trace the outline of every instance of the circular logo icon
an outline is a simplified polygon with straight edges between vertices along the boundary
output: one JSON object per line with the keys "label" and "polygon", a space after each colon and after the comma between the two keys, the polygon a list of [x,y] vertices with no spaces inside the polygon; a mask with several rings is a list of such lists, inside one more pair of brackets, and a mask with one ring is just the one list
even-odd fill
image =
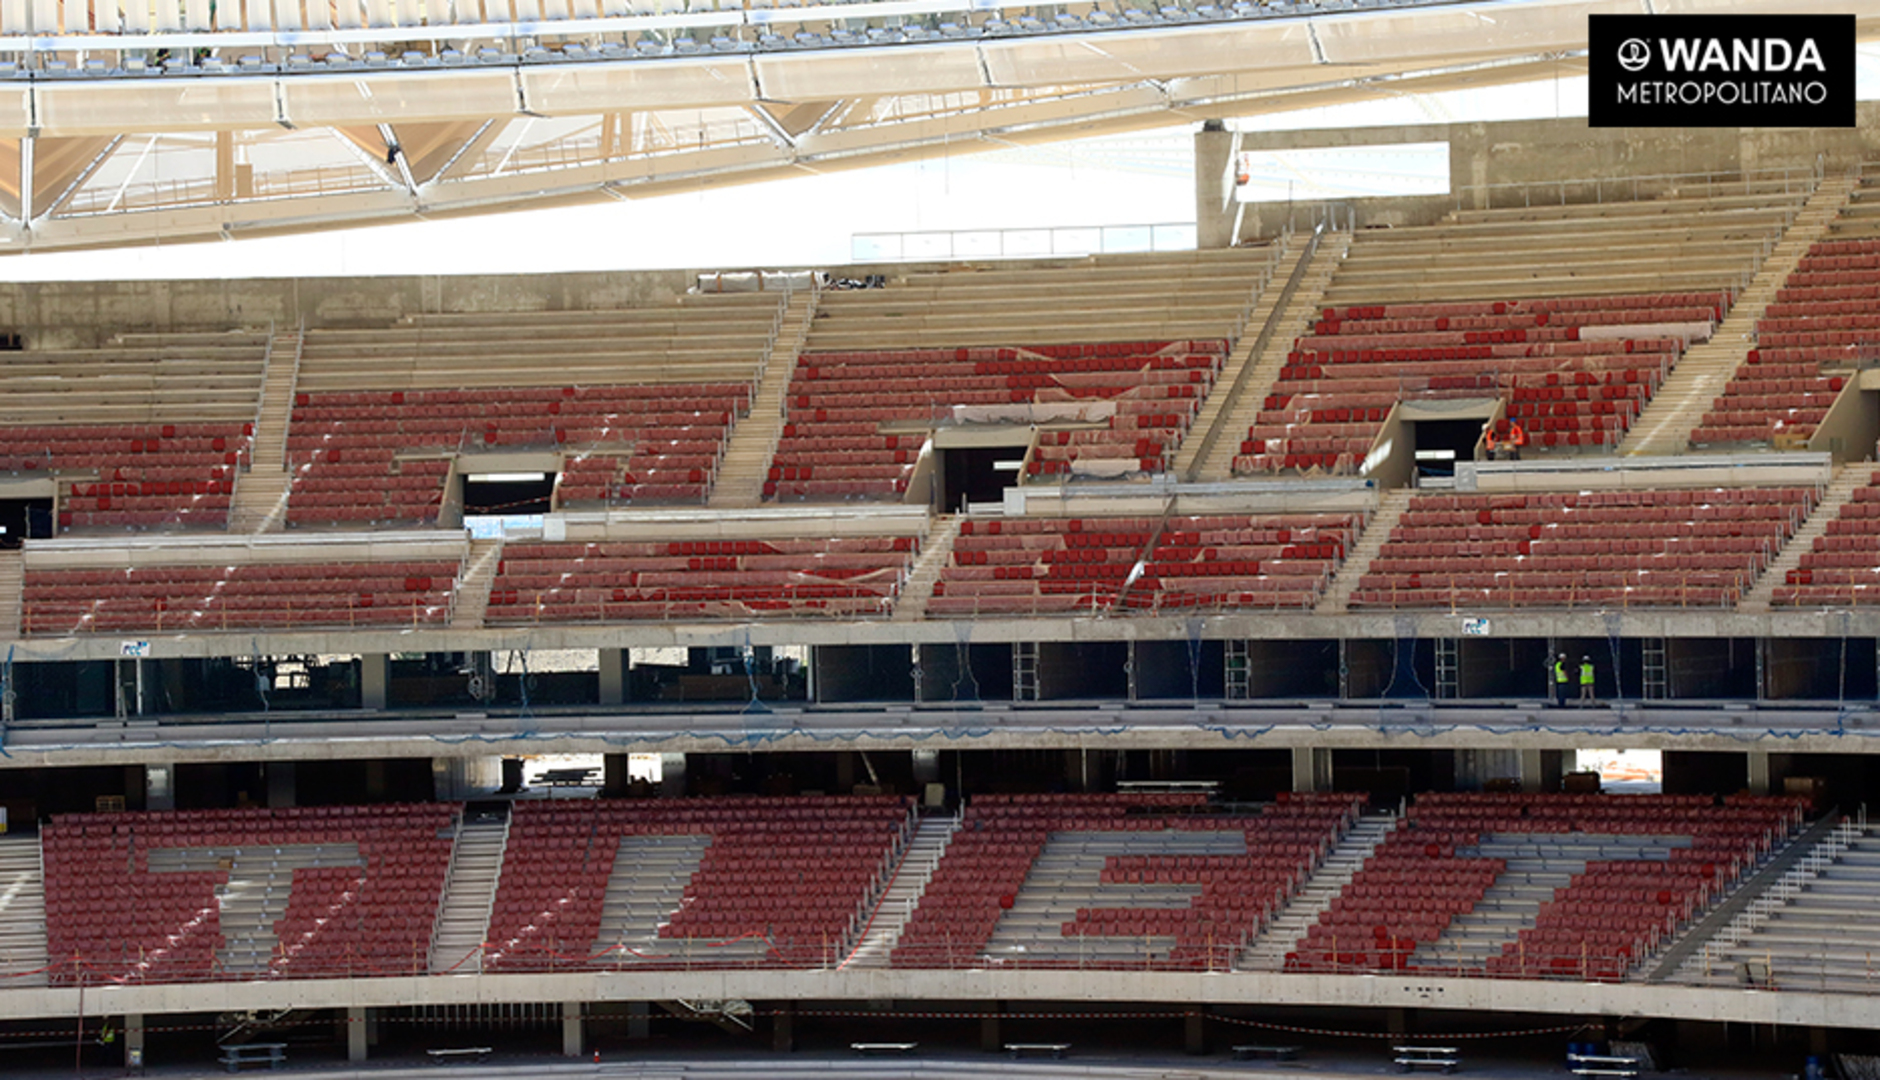
{"label": "circular logo icon", "polygon": [[1648,43],[1642,39],[1634,38],[1622,42],[1618,49],[1618,62],[1627,72],[1634,73],[1641,71],[1651,62],[1651,52]]}

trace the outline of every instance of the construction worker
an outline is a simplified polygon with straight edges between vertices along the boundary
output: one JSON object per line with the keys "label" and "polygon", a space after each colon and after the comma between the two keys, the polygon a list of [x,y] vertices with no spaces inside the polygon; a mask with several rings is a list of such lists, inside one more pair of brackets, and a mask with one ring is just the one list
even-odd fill
{"label": "construction worker", "polygon": [[1492,424],[1484,434],[1484,445],[1487,460],[1492,461],[1497,460],[1499,444]]}
{"label": "construction worker", "polygon": [[1511,421],[1506,441],[1508,448],[1508,455],[1510,460],[1519,460],[1521,451],[1528,443],[1528,436],[1524,428],[1516,421]]}
{"label": "construction worker", "polygon": [[1561,652],[1553,667],[1556,700],[1558,705],[1563,706],[1567,704],[1569,683],[1568,660],[1567,654]]}
{"label": "construction worker", "polygon": [[1595,677],[1594,666],[1589,655],[1583,655],[1579,670],[1579,683],[1580,689],[1579,702],[1584,706],[1591,707],[1594,703],[1594,683]]}

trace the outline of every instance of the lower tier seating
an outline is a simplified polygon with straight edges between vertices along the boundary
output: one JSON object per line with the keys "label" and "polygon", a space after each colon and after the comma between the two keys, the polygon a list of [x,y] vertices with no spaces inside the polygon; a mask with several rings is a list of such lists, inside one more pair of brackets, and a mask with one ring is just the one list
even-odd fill
{"label": "lower tier seating", "polygon": [[116,424],[112,425],[0,427],[0,470],[21,476],[48,475],[58,480],[59,529],[150,528],[169,526],[225,527],[236,476],[250,449],[252,424]]}
{"label": "lower tier seating", "polygon": [[505,548],[491,592],[486,619],[493,623],[577,622],[687,618],[744,618],[783,615],[882,615],[889,611],[920,543],[914,536],[760,540],[511,544]]}
{"label": "lower tier seating", "polygon": [[1214,340],[872,352],[808,353],[800,357],[787,394],[787,421],[764,486],[765,497],[784,499],[861,498],[896,499],[906,491],[930,431],[945,424],[978,423],[1040,427],[1037,450],[1024,462],[1027,475],[1041,478],[1083,472],[1109,476],[1162,471],[1224,363],[1226,342]]}
{"label": "lower tier seating", "polygon": [[[489,929],[485,968],[507,971],[644,964],[684,966],[817,966],[842,958],[867,895],[906,833],[911,806],[901,797],[805,797],[517,802]],[[709,840],[683,888],[679,908],[658,915],[656,938],[647,948],[624,950],[599,937],[619,881],[633,869],[617,863],[616,855],[639,838],[705,837]]]}
{"label": "lower tier seating", "polygon": [[558,491],[560,504],[699,502],[706,496],[731,425],[749,407],[750,384],[728,383],[297,393],[286,450],[293,476],[288,515],[289,524],[432,522],[437,517],[453,455],[488,450],[534,449],[563,452],[568,463]]}
{"label": "lower tier seating", "polygon": [[232,566],[141,566],[124,569],[29,569],[24,577],[21,618],[23,632],[31,635],[129,631],[206,631],[232,629],[439,625],[447,619],[459,566],[448,561],[365,563],[248,563]]}
{"label": "lower tier seating", "polygon": [[1255,474],[1291,470],[1351,473],[1360,469],[1392,408],[1399,402],[1490,398],[1505,401],[1505,416],[1522,423],[1534,451],[1615,446],[1680,356],[1687,340],[1707,336],[1728,305],[1728,295],[1710,292],[1470,302],[1419,303],[1327,308],[1311,334],[1297,340],[1234,460],[1236,473]]}
{"label": "lower tier seating", "polygon": [[926,611],[934,615],[1070,613],[1119,608],[1142,610],[1308,607],[1314,602],[1357,534],[1360,519],[1343,514],[1185,516],[1165,518],[970,518],[964,521]]}
{"label": "lower tier seating", "polygon": [[[1417,971],[1465,975],[1618,979],[1738,880],[1776,845],[1800,828],[1804,799],[1734,795],[1720,805],[1710,796],[1519,795],[1452,793],[1419,796],[1402,825],[1385,840],[1285,959],[1288,969],[1303,971]],[[1548,849],[1576,868],[1555,888],[1552,879],[1535,874],[1544,893],[1529,925],[1517,920],[1497,952],[1471,961],[1440,945],[1456,919],[1480,911],[1491,889],[1526,880],[1522,847],[1494,848],[1493,843],[1523,839],[1548,841]],[[1643,838],[1665,841],[1642,850],[1624,842]]]}
{"label": "lower tier seating", "polygon": [[1871,361],[1880,328],[1880,238],[1823,240],[1814,244],[1790,274],[1756,326],[1757,349],[1752,349],[1689,439],[1700,446],[1777,442],[1804,445],[1865,359]]}
{"label": "lower tier seating", "polygon": [[[59,815],[43,830],[49,956],[77,961],[89,982],[154,982],[266,976],[319,977],[422,973],[451,851],[448,828],[459,808],[438,804]],[[238,903],[264,893],[283,899],[278,921],[249,926],[247,942],[230,935]],[[54,982],[74,982],[76,966],[55,963]]]}
{"label": "lower tier seating", "polygon": [[[1098,966],[1224,969],[1241,946],[1294,891],[1357,813],[1362,795],[1294,795],[1255,814],[1208,814],[1204,797],[1153,793],[1111,795],[987,795],[973,800],[890,957],[896,967]],[[1220,834],[1222,842],[1193,853],[1199,834]]]}
{"label": "lower tier seating", "polygon": [[1814,539],[1811,550],[1803,553],[1797,568],[1786,572],[1785,582],[1775,587],[1771,603],[1780,606],[1856,606],[1880,602],[1880,470],[1871,471],[1868,484],[1853,491],[1848,502],[1839,507],[1835,518],[1827,522],[1825,534]]}
{"label": "lower tier seating", "polygon": [[1801,524],[1819,496],[1812,488],[1706,489],[1479,495],[1421,495],[1413,498],[1349,600],[1353,607],[1536,607],[1723,606],[1735,604]]}

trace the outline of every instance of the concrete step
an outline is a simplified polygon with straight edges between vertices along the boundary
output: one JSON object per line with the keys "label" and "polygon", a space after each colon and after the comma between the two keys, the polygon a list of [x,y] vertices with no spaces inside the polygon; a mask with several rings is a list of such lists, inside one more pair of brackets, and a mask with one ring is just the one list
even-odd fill
{"label": "concrete step", "polygon": [[500,563],[504,542],[501,538],[472,539],[454,595],[453,606],[449,623],[450,629],[477,629],[482,628],[497,567]]}
{"label": "concrete step", "polygon": [[1346,553],[1344,559],[1335,572],[1329,586],[1314,610],[1322,614],[1341,614],[1347,611],[1350,597],[1356,591],[1359,581],[1388,539],[1414,493],[1411,489],[1405,488],[1386,492],[1367,521],[1356,545]]}
{"label": "concrete step", "polygon": [[897,598],[892,617],[894,622],[917,622],[923,619],[935,585],[951,559],[951,553],[958,536],[963,515],[940,515],[934,518],[922,543],[921,552]]}

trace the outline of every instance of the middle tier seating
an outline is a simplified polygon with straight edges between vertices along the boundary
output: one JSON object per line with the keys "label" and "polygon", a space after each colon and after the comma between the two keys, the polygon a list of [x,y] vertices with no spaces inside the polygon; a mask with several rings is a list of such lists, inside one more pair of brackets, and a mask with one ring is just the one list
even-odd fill
{"label": "middle tier seating", "polygon": [[143,565],[122,569],[28,567],[23,582],[21,628],[27,635],[135,631],[197,631],[315,627],[434,626],[445,622],[450,610],[459,563],[432,560],[404,562],[243,563],[229,566]]}
{"label": "middle tier seating", "polygon": [[1360,530],[1360,519],[1350,514],[1192,515],[1168,518],[969,518],[962,522],[949,562],[936,584],[926,612],[933,615],[1071,613],[1113,609],[1146,610],[1309,607]]}
{"label": "middle tier seating", "polygon": [[920,543],[911,535],[723,541],[614,541],[594,543],[518,543],[506,545],[491,592],[486,618],[491,623],[586,622],[688,618],[746,618],[779,615],[883,615],[890,610]]}
{"label": "middle tier seating", "polygon": [[1849,501],[1839,507],[1835,517],[1826,523],[1825,534],[1814,539],[1812,549],[1802,554],[1797,568],[1787,571],[1784,583],[1774,587],[1772,603],[1778,606],[1856,606],[1880,602],[1880,469],[1869,472],[1869,483],[1852,491]]}
{"label": "middle tier seating", "polygon": [[1362,466],[1393,407],[1400,402],[1491,398],[1506,401],[1506,415],[1526,428],[1534,450],[1615,446],[1691,340],[1708,336],[1730,300],[1722,291],[1470,302],[1407,303],[1326,308],[1310,335],[1298,339],[1241,446],[1234,468],[1240,475],[1304,469],[1353,474]]}
{"label": "middle tier seating", "polygon": [[[489,927],[486,968],[503,971],[638,965],[707,967],[733,965],[800,967],[830,963],[842,957],[867,894],[906,831],[910,806],[895,796],[855,797],[814,796],[517,802]],[[636,837],[708,837],[708,842],[675,910],[659,914],[654,949],[628,950],[600,938],[611,882],[630,876],[633,868],[616,865],[623,843]]]}
{"label": "middle tier seating", "polygon": [[764,487],[766,497],[783,499],[862,498],[896,500],[906,491],[931,430],[949,423],[979,423],[1042,427],[1036,452],[1025,464],[1029,477],[1050,477],[1089,471],[1106,475],[1162,471],[1224,363],[1226,343],[1217,339],[1003,348],[977,348],[815,353],[801,355],[787,392],[788,418]]}
{"label": "middle tier seating", "polygon": [[[75,981],[77,964],[89,982],[161,982],[240,977],[322,977],[421,974],[452,849],[448,828],[459,808],[436,804],[56,815],[43,832],[48,945],[57,984]],[[238,902],[258,902],[281,917],[247,928],[255,940],[239,941],[230,932]]]}
{"label": "middle tier seating", "polygon": [[1645,490],[1477,495],[1420,495],[1413,498],[1349,599],[1352,607],[1713,607],[1735,604],[1800,526],[1820,495],[1813,488],[1747,488],[1707,490]]}
{"label": "middle tier seating", "polygon": [[[1719,806],[1711,796],[1441,793],[1424,795],[1286,957],[1289,971],[1427,970],[1435,974],[1621,979],[1633,966],[1801,826],[1804,799],[1734,795]],[[1568,881],[1545,895],[1531,924],[1514,926],[1512,939],[1476,965],[1445,954],[1437,944],[1458,917],[1476,911],[1495,883],[1529,873],[1509,858],[1482,856],[1491,839],[1549,839],[1550,848],[1574,857]],[[1608,838],[1661,838],[1673,841],[1647,858],[1614,858],[1607,855]],[[1640,851],[1619,843],[1613,850]],[[1533,875],[1549,882],[1559,875]]]}

